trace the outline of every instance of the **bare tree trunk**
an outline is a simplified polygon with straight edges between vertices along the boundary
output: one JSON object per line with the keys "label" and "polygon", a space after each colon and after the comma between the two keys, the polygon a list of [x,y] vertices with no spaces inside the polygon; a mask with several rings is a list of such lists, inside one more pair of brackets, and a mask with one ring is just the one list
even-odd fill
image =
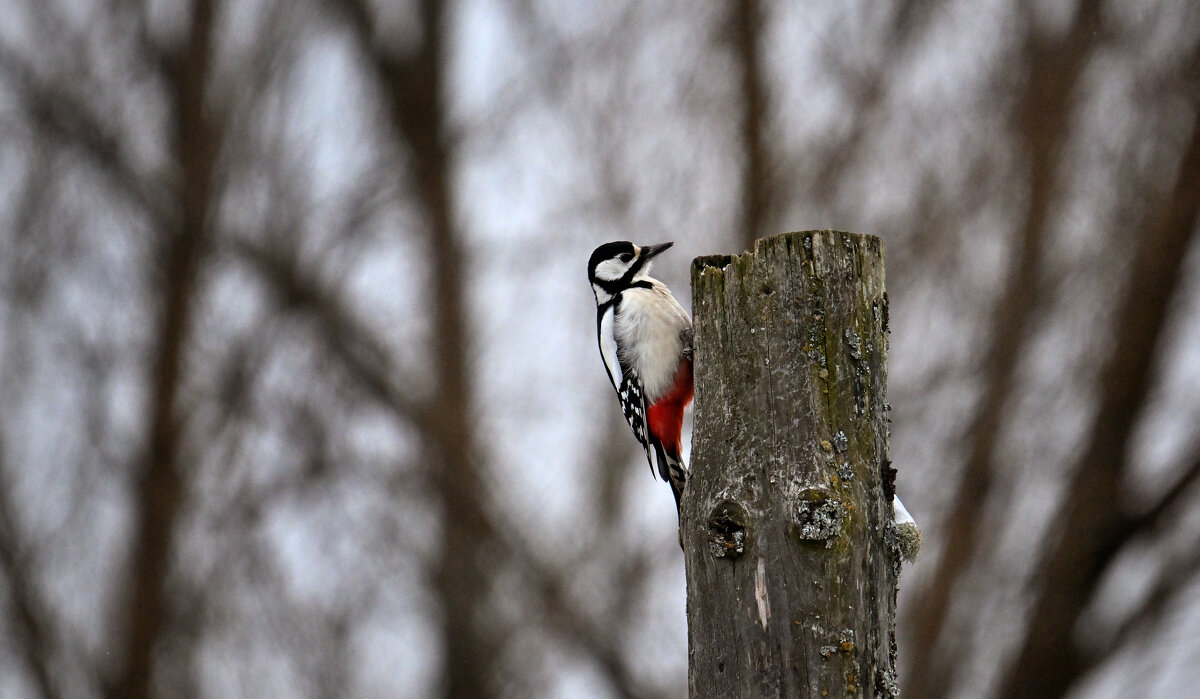
{"label": "bare tree trunk", "polygon": [[1126,510],[1129,444],[1151,387],[1172,300],[1182,279],[1186,257],[1200,223],[1200,114],[1198,110],[1170,199],[1159,219],[1150,221],[1139,239],[1128,288],[1117,322],[1112,352],[1103,371],[1097,411],[1086,447],[1082,449],[1061,509],[1049,531],[1057,536],[1042,553],[1030,616],[1015,663],[1010,667],[999,697],[1043,697],[1064,695],[1090,665],[1077,639],[1077,627],[1109,564],[1149,520],[1140,520]]}
{"label": "bare tree trunk", "polygon": [[1027,187],[1029,202],[1024,221],[1011,252],[1008,277],[992,311],[990,347],[982,356],[980,373],[986,381],[980,401],[963,437],[965,457],[957,474],[960,480],[942,526],[941,552],[927,587],[916,598],[911,613],[911,637],[923,639],[910,656],[908,692],[921,697],[946,697],[955,681],[958,656],[951,637],[939,644],[947,625],[953,625],[950,613],[955,592],[973,566],[981,543],[990,537],[980,531],[987,521],[979,514],[992,499],[998,466],[996,453],[1010,401],[1027,332],[1036,321],[1040,304],[1051,295],[1040,289],[1044,268],[1042,247],[1048,221],[1053,221],[1056,167],[1061,147],[1069,132],[1075,89],[1099,38],[1100,7],[1095,3],[1083,3],[1069,34],[1062,40],[1035,32],[1026,42],[1024,54],[1030,57],[1028,86],[1015,116],[1026,145],[1029,162]]}
{"label": "bare tree trunk", "polygon": [[758,241],[752,254],[697,258],[692,267],[696,357],[696,396],[691,479],[683,503],[689,618],[689,686],[692,697],[749,697],[890,696],[896,693],[894,620],[899,561],[891,533],[892,472],[888,456],[886,381],[887,315],[881,240],[832,230],[785,234]]}
{"label": "bare tree trunk", "polygon": [[184,361],[192,316],[193,299],[208,230],[213,168],[217,157],[218,126],[206,106],[206,82],[210,79],[215,11],[213,0],[197,0],[191,8],[190,38],[163,58],[171,88],[174,123],[173,146],[181,177],[177,190],[178,220],[164,242],[162,278],[163,307],[154,350],[157,366],[153,375],[149,416],[149,443],[136,485],[138,507],[133,537],[127,598],[127,627],[123,644],[126,656],[122,670],[106,688],[106,696],[128,698],[151,697],[154,693],[155,649],[169,629],[167,589],[176,525],[182,514],[185,484],[180,454],[182,430],[176,413],[178,392],[184,376]]}
{"label": "bare tree trunk", "polygon": [[427,407],[430,427],[431,452],[436,458],[433,482],[445,512],[435,578],[443,609],[444,697],[488,697],[496,694],[491,677],[498,652],[496,634],[481,620],[481,610],[486,606],[490,564],[486,552],[493,551],[495,538],[482,501],[471,408],[473,391],[468,364],[469,350],[465,271],[470,256],[462,243],[462,233],[454,222],[455,198],[452,166],[456,151],[444,92],[450,8],[438,0],[422,0],[417,7],[422,36],[420,45],[408,52],[396,52],[391,44],[377,39],[373,10],[365,0],[339,0],[359,40],[374,62],[398,141],[407,150],[420,204],[427,219],[431,298],[434,323],[436,395]]}
{"label": "bare tree trunk", "polygon": [[763,84],[763,68],[758,49],[762,40],[763,12],[759,0],[739,0],[731,6],[730,28],[733,46],[741,66],[740,94],[744,110],[742,117],[740,136],[744,157],[742,187],[741,236],[747,246],[752,245],[756,238],[763,233],[763,224],[770,202],[770,178],[767,158],[768,154],[764,132],[767,119],[767,101]]}

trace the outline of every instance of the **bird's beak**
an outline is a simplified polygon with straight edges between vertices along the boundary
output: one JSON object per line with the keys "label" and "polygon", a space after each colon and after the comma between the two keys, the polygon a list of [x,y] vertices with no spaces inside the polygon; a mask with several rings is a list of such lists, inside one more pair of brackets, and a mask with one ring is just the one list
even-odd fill
{"label": "bird's beak", "polygon": [[641,258],[643,261],[648,260],[671,247],[674,242],[668,242],[660,244],[641,247]]}

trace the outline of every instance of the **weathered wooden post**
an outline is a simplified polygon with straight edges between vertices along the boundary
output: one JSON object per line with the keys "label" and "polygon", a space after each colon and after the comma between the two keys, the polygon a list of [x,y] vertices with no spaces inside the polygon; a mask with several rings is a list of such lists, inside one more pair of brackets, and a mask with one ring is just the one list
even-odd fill
{"label": "weathered wooden post", "polygon": [[835,231],[809,231],[759,240],[751,254],[696,258],[692,267],[695,362],[695,404],[691,475],[683,503],[689,634],[689,688],[691,697],[800,697],[893,696],[896,692],[894,615],[900,562],[891,528],[893,475],[888,457],[888,407],[885,394],[888,315],[880,239]]}

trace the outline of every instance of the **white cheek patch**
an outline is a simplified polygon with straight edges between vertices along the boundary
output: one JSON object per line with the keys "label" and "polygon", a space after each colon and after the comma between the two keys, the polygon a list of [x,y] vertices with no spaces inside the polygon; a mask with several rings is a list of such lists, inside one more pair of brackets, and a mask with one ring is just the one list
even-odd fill
{"label": "white cheek patch", "polygon": [[616,259],[610,259],[604,261],[597,265],[596,270],[596,278],[606,281],[614,281],[619,279],[624,275],[627,270],[629,265],[621,262]]}

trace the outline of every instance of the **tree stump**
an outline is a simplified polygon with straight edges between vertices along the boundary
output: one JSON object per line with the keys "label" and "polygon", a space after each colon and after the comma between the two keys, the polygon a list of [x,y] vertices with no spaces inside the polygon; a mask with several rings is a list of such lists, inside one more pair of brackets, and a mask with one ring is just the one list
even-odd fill
{"label": "tree stump", "polygon": [[696,258],[692,267],[695,362],[695,403],[691,474],[683,501],[689,639],[689,688],[691,697],[801,697],[892,696],[897,693],[894,622],[900,561],[892,525],[893,472],[888,456],[888,406],[885,395],[888,318],[881,241],[876,237],[833,231],[808,231],[758,240],[751,254]]}

